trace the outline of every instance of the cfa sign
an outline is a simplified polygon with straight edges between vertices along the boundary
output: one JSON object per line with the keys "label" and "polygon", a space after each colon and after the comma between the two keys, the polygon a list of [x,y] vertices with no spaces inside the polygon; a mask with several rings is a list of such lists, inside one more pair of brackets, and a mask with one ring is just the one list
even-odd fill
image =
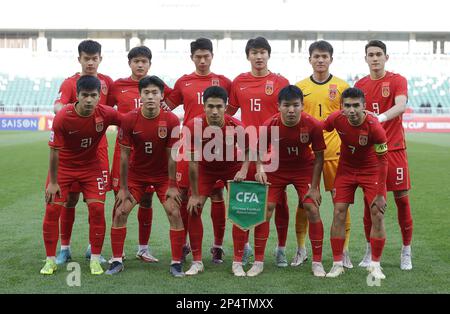
{"label": "cfa sign", "polygon": [[256,193],[246,192],[238,192],[236,195],[236,200],[240,202],[246,202],[244,203],[251,202],[259,203],[258,197]]}

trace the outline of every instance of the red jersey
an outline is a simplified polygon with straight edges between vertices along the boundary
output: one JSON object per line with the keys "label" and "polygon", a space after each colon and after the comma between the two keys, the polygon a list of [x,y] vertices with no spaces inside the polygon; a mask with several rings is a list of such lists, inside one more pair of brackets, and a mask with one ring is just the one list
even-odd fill
{"label": "red jersey", "polygon": [[266,76],[262,77],[256,77],[251,74],[251,72],[241,74],[235,78],[232,84],[229,102],[231,106],[241,109],[241,121],[247,126],[261,126],[268,119],[278,112],[278,94],[281,89],[289,85],[289,80],[278,74],[270,73]]}
{"label": "red jersey", "polygon": [[[408,96],[407,80],[401,75],[386,71],[386,75],[382,78],[377,80],[372,80],[369,75],[356,82],[355,86],[363,91],[365,95],[366,105],[367,110],[380,114],[384,113],[395,105],[395,97],[402,95]],[[386,132],[388,140],[388,147],[389,151],[404,149],[406,149],[404,129],[402,125],[402,115],[401,115],[382,124]]]}
{"label": "red jersey", "polygon": [[[131,111],[140,107],[141,104],[139,90],[139,81],[135,81],[130,77],[126,78],[121,78],[115,81],[114,81],[108,94],[107,105],[113,107],[117,104],[117,110],[122,113],[126,113]],[[164,89],[164,96],[166,97],[171,93],[172,89],[165,84]]]}
{"label": "red jersey", "polygon": [[348,167],[361,169],[375,167],[379,165],[377,154],[383,154],[387,151],[386,146],[387,139],[385,131],[377,119],[377,118],[367,114],[362,124],[358,126],[352,126],[342,111],[336,111],[329,116],[323,122],[325,130],[329,132],[336,130],[341,139],[340,158],[339,163]]}
{"label": "red jersey", "polygon": [[323,131],[321,123],[305,112],[302,112],[300,120],[297,125],[290,127],[284,125],[281,119],[281,114],[278,113],[266,121],[263,125],[268,127],[268,142],[270,141],[271,135],[271,127],[278,127],[279,133],[279,137],[276,139],[279,143],[276,151],[276,145],[272,145],[271,150],[271,154],[279,157],[279,169],[284,170],[291,171],[312,166],[315,158],[313,151],[324,151],[326,148],[323,135]]}
{"label": "red jersey", "polygon": [[68,104],[61,109],[56,115],[53,122],[52,129],[49,142],[49,146],[60,150],[59,155],[59,164],[64,166],[77,168],[82,167],[84,168],[99,162],[97,158],[97,151],[99,144],[109,125],[120,125],[121,121],[121,114],[109,107],[105,106],[97,106],[92,114],[87,117],[80,116],[75,109],[75,104]]}
{"label": "red jersey", "polygon": [[204,111],[203,106],[203,94],[204,90],[211,86],[222,86],[230,95],[231,82],[229,79],[222,75],[211,73],[204,76],[193,73],[184,75],[176,81],[173,91],[166,97],[166,101],[170,108],[173,109],[183,103],[184,115],[183,121],[185,123],[197,116],[203,114]]}
{"label": "red jersey", "polygon": [[[77,100],[77,92],[76,85],[77,81],[80,77],[80,73],[76,73],[76,74],[64,80],[60,87],[59,92],[58,98],[55,100],[55,104],[60,103],[64,105],[71,103],[75,103]],[[113,83],[113,81],[109,76],[99,73],[98,72],[97,76],[101,83],[101,88],[99,104],[103,105],[107,105],[107,99],[108,93]]]}
{"label": "red jersey", "polygon": [[[150,119],[143,117],[141,109],[135,109],[124,116],[119,135],[119,144],[133,149],[129,163],[130,172],[129,177],[145,178],[168,177],[168,158],[166,148],[171,148],[179,139],[179,119],[175,114],[161,110],[157,117]],[[171,133],[175,128],[175,134]]]}
{"label": "red jersey", "polygon": [[[238,152],[238,146],[241,151],[246,151],[248,146],[248,136],[245,132],[245,128],[241,121],[226,114],[224,116],[224,124],[221,128],[208,125],[205,114],[201,115],[187,122],[185,126],[190,133],[190,147],[185,151],[195,152],[195,160],[199,161],[199,166],[214,171],[223,171],[229,168],[230,169],[238,163],[238,156],[242,156]],[[194,134],[194,126],[197,122],[201,127],[202,134]],[[238,134],[236,131],[240,132],[241,140],[238,140]],[[189,137],[184,136],[187,141]],[[214,130],[218,131],[216,134]],[[208,128],[207,132],[204,131]],[[220,137],[216,139],[216,136]]]}

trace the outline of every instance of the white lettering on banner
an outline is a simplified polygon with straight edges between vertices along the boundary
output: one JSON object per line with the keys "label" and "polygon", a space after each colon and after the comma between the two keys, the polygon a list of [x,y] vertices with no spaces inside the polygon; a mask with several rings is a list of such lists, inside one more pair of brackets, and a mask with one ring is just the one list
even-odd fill
{"label": "white lettering on banner", "polygon": [[17,128],[22,129],[37,128],[38,124],[38,120],[32,119],[1,119],[1,127],[5,129],[12,129]]}
{"label": "white lettering on banner", "polygon": [[257,196],[255,193],[245,192],[240,192],[236,194],[236,197],[237,201],[242,202],[252,202],[259,203],[259,201]]}

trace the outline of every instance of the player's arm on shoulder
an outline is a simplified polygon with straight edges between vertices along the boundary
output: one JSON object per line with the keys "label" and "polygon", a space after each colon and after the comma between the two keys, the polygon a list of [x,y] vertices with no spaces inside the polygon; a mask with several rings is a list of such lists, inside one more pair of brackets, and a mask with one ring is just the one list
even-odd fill
{"label": "player's arm on shoulder", "polygon": [[72,88],[71,84],[69,80],[64,80],[60,87],[58,98],[55,100],[54,105],[54,112],[55,114],[59,112],[62,108],[64,106],[70,103],[74,98],[72,94]]}
{"label": "player's arm on shoulder", "polygon": [[392,107],[388,110],[381,114],[377,116],[379,122],[383,122],[388,121],[397,117],[404,113],[406,109],[407,100],[407,96],[405,95],[399,95],[394,98],[394,106]]}

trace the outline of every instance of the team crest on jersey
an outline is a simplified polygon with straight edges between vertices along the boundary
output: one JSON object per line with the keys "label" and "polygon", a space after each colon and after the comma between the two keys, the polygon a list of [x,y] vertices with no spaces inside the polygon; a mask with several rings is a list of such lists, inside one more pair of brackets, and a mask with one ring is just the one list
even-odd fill
{"label": "team crest on jersey", "polygon": [[390,82],[383,82],[382,85],[382,96],[386,98],[387,97],[389,97],[390,93],[390,86],[389,88]]}
{"label": "team crest on jersey", "polygon": [[309,142],[309,133],[307,129],[305,128],[301,128],[300,131],[300,142],[303,144],[305,144]]}
{"label": "team crest on jersey", "polygon": [[364,146],[366,146],[368,142],[368,134],[366,133],[361,133],[359,136],[359,145]]}
{"label": "team crest on jersey", "polygon": [[101,80],[101,92],[106,96],[108,92],[108,87],[104,80]]}
{"label": "team crest on jersey", "polygon": [[167,123],[165,121],[161,121],[159,124],[158,129],[158,137],[162,139],[166,138],[167,136]]}
{"label": "team crest on jersey", "polygon": [[329,98],[330,100],[334,100],[336,97],[338,92],[337,89],[337,85],[335,84],[330,84],[329,87]]}
{"label": "team crest on jersey", "polygon": [[273,94],[274,90],[274,82],[272,81],[266,81],[265,90],[265,94],[270,96],[271,95]]}
{"label": "team crest on jersey", "polygon": [[102,132],[104,127],[104,122],[102,118],[100,117],[96,117],[95,119],[96,131],[98,132]]}
{"label": "team crest on jersey", "polygon": [[219,79],[212,79],[211,85],[214,86],[220,86]]}

